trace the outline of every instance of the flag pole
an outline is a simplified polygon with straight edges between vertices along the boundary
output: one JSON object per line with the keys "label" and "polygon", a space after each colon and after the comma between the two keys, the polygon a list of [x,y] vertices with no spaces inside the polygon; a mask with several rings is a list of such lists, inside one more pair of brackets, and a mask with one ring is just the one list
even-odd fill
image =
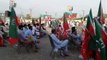
{"label": "flag pole", "polygon": [[83,11],[83,21],[84,19],[84,9]]}

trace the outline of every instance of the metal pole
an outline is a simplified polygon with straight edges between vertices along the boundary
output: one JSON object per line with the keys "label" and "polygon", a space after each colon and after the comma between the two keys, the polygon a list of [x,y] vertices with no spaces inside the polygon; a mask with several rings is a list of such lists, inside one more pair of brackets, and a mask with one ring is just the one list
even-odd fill
{"label": "metal pole", "polygon": [[84,20],[84,9],[83,12],[83,19],[81,20]]}

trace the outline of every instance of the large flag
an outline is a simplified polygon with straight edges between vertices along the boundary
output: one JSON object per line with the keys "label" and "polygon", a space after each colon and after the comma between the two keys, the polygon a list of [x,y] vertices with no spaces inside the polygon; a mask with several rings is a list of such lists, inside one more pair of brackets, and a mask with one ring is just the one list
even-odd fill
{"label": "large flag", "polygon": [[69,28],[69,26],[66,18],[66,14],[64,14],[63,19],[63,25],[64,31],[68,30]]}
{"label": "large flag", "polygon": [[16,18],[16,14],[15,13],[14,8],[11,8],[10,20],[9,33],[9,41],[11,45],[13,45],[17,43],[18,41],[18,36],[17,27],[15,22]]}
{"label": "large flag", "polygon": [[103,13],[103,9],[101,3],[101,1],[100,1],[98,13],[97,18],[98,16],[98,20],[100,24],[104,24],[105,22],[104,14]]}
{"label": "large flag", "polygon": [[[95,46],[94,42],[95,44],[95,42],[93,38],[91,37],[95,36],[94,26],[93,26],[91,17],[90,16],[89,14],[87,17],[87,23],[84,33],[85,34],[82,45],[81,52],[82,55],[84,60],[88,60],[92,55],[93,54],[92,50],[94,50]],[[90,46],[91,46],[91,47],[90,48]]]}
{"label": "large flag", "polygon": [[106,60],[106,52],[104,42],[102,36],[103,36],[102,33],[103,30],[101,25],[97,20],[93,20],[95,21],[95,25],[96,35],[96,45],[97,49],[96,54],[96,60]]}

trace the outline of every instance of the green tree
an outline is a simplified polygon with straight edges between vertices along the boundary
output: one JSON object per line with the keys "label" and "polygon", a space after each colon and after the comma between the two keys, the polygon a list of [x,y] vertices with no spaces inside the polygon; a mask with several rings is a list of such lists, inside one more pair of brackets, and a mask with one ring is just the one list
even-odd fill
{"label": "green tree", "polygon": [[107,18],[107,14],[104,14],[104,17]]}

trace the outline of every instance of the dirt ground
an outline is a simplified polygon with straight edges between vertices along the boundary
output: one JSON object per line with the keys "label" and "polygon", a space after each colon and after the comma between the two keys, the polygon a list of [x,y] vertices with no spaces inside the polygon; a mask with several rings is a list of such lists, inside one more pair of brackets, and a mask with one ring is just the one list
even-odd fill
{"label": "dirt ground", "polygon": [[25,52],[27,51],[23,48],[22,47],[21,52],[22,53],[18,54],[15,49],[9,46],[5,47],[0,47],[0,60],[81,60],[83,60],[79,58],[80,52],[79,54],[79,50],[75,48],[76,49],[72,48],[69,52],[69,56],[67,57],[57,57],[54,59],[53,58],[49,56],[51,50],[51,46],[49,41],[48,36],[44,36],[43,38],[39,39],[40,40],[40,44],[38,45],[40,45],[40,49],[39,52],[35,53],[37,52],[32,52],[32,51],[28,53],[29,52]]}

